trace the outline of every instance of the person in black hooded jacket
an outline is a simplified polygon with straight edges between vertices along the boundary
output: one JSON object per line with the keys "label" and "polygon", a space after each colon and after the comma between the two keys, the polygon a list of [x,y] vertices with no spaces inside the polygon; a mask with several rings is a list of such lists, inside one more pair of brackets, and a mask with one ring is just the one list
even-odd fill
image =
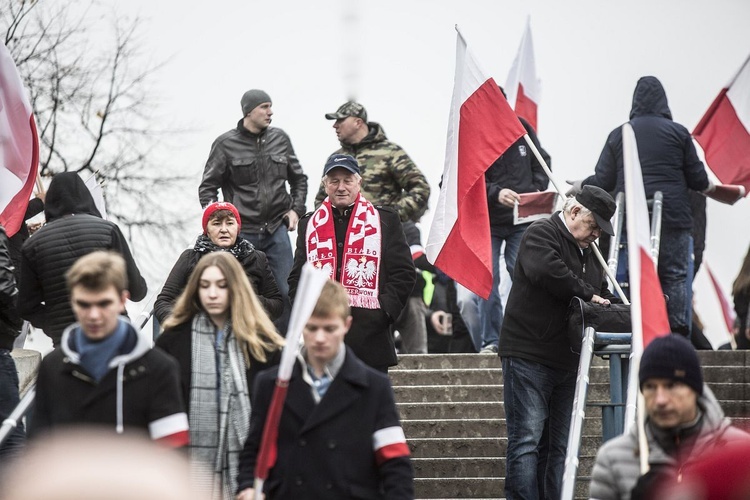
{"label": "person in black hooded jacket", "polygon": [[[689,195],[690,190],[706,192],[712,189],[703,164],[698,157],[689,131],[683,126],[673,121],[663,86],[658,79],[652,76],[646,76],[639,79],[634,92],[629,122],[635,132],[646,197],[651,199],[656,191],[661,191],[663,196],[662,225],[658,272],[663,291],[669,298],[667,307],[671,330],[689,336],[690,314],[689,288],[692,280],[688,274],[693,245],[692,236],[693,221]],[[579,187],[587,185],[594,185],[611,192],[624,192],[624,182],[621,126],[610,133],[596,166],[594,174],[577,183]]]}
{"label": "person in black hooded jacket", "polygon": [[18,309],[22,317],[45,332],[52,340],[55,347],[59,345],[63,330],[75,321],[65,280],[65,274],[78,258],[96,250],[112,250],[122,255],[126,262],[128,283],[131,301],[140,301],[146,296],[147,286],[132,256],[127,241],[116,224],[103,220],[85,183],[75,172],[65,172],[56,175],[50,184],[45,203],[46,224],[24,243],[22,249]]}

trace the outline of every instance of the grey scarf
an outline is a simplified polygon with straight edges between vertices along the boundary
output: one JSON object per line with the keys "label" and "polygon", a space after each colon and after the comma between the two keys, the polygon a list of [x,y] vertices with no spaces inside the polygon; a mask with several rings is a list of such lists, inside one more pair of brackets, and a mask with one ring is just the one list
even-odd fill
{"label": "grey scarf", "polygon": [[193,480],[195,486],[215,500],[232,500],[236,489],[239,455],[242,450],[249,431],[250,405],[246,374],[246,364],[242,352],[228,322],[225,327],[226,331],[220,344],[216,349],[216,328],[206,314],[201,312],[192,319],[192,369],[190,387],[189,415],[190,437],[190,458],[194,469]]}

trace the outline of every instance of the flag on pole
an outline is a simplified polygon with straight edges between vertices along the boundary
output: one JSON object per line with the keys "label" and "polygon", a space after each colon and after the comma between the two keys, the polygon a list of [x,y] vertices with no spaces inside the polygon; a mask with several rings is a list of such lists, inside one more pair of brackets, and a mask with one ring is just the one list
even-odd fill
{"label": "flag on pole", "polygon": [[722,310],[722,314],[727,328],[727,332],[731,338],[732,332],[734,327],[735,315],[734,309],[730,305],[726,295],[723,290],[708,264],[704,259],[703,264],[708,274],[717,297]]}
{"label": "flag on pole", "polygon": [[744,195],[750,190],[750,57],[748,57],[738,72],[720,92],[700,121],[693,132],[693,136],[703,149],[708,166],[722,183],[744,186]]}
{"label": "flag on pole", "polygon": [[446,157],[439,196],[426,247],[427,259],[460,284],[485,299],[489,296],[492,286],[491,246],[488,209],[484,174],[491,164],[526,132],[492,78],[486,77],[473,56],[457,27],[457,42],[455,80],[449,118]]}
{"label": "flag on pole", "polygon": [[0,44],[0,222],[5,228],[8,235],[12,236],[20,229],[36,178],[38,165],[38,137],[32,108],[26,95],[22,82],[10,53],[4,43]]}
{"label": "flag on pole", "polygon": [[623,148],[623,155],[627,224],[629,279],[631,294],[631,317],[633,332],[632,346],[633,352],[639,355],[654,338],[670,333],[670,329],[664,297],[656,269],[656,264],[651,258],[650,245],[649,216],[635,134],[629,123],[622,126]]}
{"label": "flag on pole", "polygon": [[529,122],[535,131],[537,131],[537,109],[541,96],[541,83],[536,74],[536,68],[530,22],[530,17],[528,17],[526,27],[517,54],[507,78],[505,90],[509,104],[516,114]]}
{"label": "flag on pole", "polygon": [[282,353],[276,383],[264,426],[263,433],[256,463],[254,486],[256,498],[260,498],[263,490],[263,481],[268,478],[269,471],[274,466],[277,456],[277,440],[279,423],[285,400],[289,382],[300,345],[300,339],[302,332],[316,305],[322,289],[328,278],[328,273],[314,268],[311,264],[307,263],[302,268],[297,295],[291,312],[285,346]]}

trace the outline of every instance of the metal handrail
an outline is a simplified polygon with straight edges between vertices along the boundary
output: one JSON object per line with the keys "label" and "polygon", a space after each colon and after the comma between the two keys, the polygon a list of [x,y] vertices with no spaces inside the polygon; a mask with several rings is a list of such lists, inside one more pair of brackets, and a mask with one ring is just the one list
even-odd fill
{"label": "metal handrail", "polygon": [[624,204],[624,192],[619,192],[616,196],[616,209],[612,218],[613,224],[613,237],[611,238],[607,263],[612,275],[616,276],[619,256],[619,249],[621,240],[625,209]]}
{"label": "metal handrail", "polygon": [[[13,430],[18,427],[19,423],[28,412],[36,396],[35,383],[30,385],[25,395],[11,413],[2,423],[0,427],[0,445],[1,447]],[[154,314],[153,304],[156,297],[156,290],[149,295],[144,308],[136,317],[135,323],[140,331],[145,326],[152,317],[156,321]]]}

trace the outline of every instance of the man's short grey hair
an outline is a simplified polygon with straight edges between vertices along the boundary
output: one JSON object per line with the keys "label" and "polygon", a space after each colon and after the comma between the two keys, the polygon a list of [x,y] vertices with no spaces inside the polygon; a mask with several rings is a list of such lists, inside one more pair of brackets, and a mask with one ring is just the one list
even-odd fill
{"label": "man's short grey hair", "polygon": [[592,212],[584,206],[574,197],[570,197],[565,200],[563,207],[563,213],[570,214],[574,207],[580,207],[581,211],[580,210],[581,216],[587,216]]}

